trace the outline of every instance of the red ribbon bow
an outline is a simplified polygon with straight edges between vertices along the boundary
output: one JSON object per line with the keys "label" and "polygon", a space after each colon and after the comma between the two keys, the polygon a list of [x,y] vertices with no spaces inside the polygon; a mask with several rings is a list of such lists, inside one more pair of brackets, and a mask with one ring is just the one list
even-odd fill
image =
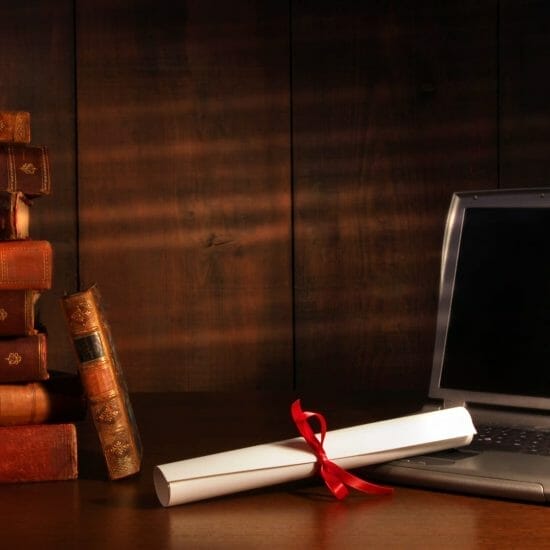
{"label": "red ribbon bow", "polygon": [[[321,414],[313,412],[303,411],[301,406],[299,398],[291,405],[291,414],[298,430],[313,451],[317,458],[319,467],[319,471],[327,486],[334,496],[340,500],[345,498],[349,492],[347,486],[351,487],[368,494],[386,495],[393,492],[392,488],[380,486],[361,479],[348,472],[330,460],[327,456],[323,446],[326,433],[326,423],[325,419]],[[309,424],[308,419],[314,418],[319,422],[321,430],[320,439],[318,439]]]}

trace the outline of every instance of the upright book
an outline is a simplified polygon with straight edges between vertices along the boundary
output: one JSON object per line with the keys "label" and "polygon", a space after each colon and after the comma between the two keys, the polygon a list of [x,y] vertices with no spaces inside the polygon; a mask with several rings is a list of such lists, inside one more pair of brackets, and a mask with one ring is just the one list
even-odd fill
{"label": "upright book", "polygon": [[139,432],[133,412],[124,376],[112,340],[110,329],[103,308],[100,294],[96,284],[85,290],[62,297],[62,305],[71,338],[78,362],[79,370],[93,420],[98,433],[110,479],[119,479],[138,473],[141,467],[142,450]]}

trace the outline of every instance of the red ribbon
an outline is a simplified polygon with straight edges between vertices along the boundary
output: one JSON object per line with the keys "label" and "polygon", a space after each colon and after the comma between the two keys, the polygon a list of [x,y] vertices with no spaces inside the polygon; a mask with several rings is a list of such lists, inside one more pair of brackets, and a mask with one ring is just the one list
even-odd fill
{"label": "red ribbon", "polygon": [[[326,433],[326,423],[325,419],[321,414],[313,412],[303,411],[301,406],[299,398],[291,405],[291,414],[298,430],[313,451],[317,458],[319,468],[319,472],[324,480],[326,485],[335,497],[340,500],[345,498],[349,492],[347,486],[368,494],[387,495],[393,492],[392,488],[380,486],[361,479],[348,472],[330,460],[327,456],[323,446]],[[319,422],[321,428],[320,439],[317,438],[308,421],[313,418]]]}

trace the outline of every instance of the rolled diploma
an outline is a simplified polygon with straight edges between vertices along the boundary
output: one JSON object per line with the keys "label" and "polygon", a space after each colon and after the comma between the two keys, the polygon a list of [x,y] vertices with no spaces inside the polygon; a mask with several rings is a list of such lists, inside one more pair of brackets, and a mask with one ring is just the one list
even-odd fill
{"label": "rolled diploma", "polygon": [[[163,506],[170,506],[305,478],[316,474],[317,458],[301,436],[290,439],[208,455],[155,466],[153,476],[157,496]],[[329,459],[345,469],[350,469],[469,444],[476,431],[468,411],[462,406],[375,422],[327,432],[323,446]]]}

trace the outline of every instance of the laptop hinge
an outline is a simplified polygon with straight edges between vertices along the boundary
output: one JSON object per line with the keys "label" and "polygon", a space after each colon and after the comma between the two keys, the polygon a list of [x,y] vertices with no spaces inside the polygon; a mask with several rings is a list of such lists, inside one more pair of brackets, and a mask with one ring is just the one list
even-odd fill
{"label": "laptop hinge", "polygon": [[431,399],[422,406],[421,411],[424,412],[429,412],[438,410],[447,409],[454,407],[462,406],[467,408],[466,401],[457,399],[453,400],[445,399],[447,400],[436,399]]}
{"label": "laptop hinge", "polygon": [[463,400],[453,400],[445,399],[443,403],[443,409],[447,409],[455,407],[463,407],[467,408],[467,403]]}

